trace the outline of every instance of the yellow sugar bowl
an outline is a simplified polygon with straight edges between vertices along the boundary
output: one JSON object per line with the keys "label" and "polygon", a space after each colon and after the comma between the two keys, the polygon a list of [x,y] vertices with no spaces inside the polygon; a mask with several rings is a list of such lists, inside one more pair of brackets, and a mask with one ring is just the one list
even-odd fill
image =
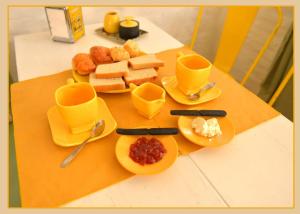
{"label": "yellow sugar bowl", "polygon": [[155,115],[159,113],[160,110],[165,102],[165,98],[166,94],[165,90],[161,87],[153,83],[148,82],[138,86],[136,86],[131,84],[130,87],[134,89],[131,91],[131,95],[132,101],[134,106],[141,115],[149,119],[152,119]]}
{"label": "yellow sugar bowl", "polygon": [[97,95],[93,87],[88,83],[84,82],[78,83],[74,83],[73,79],[68,79],[68,84],[62,86],[55,91],[55,98],[56,104],[61,115],[64,120],[71,130],[72,134],[76,134],[90,130],[95,125],[99,111]]}
{"label": "yellow sugar bowl", "polygon": [[119,30],[119,26],[120,20],[119,16],[117,12],[111,11],[113,12],[110,12],[106,13],[105,17],[104,18],[104,30],[108,33],[112,33],[110,34],[117,33]]}
{"label": "yellow sugar bowl", "polygon": [[184,55],[183,53],[179,52],[177,57],[176,66],[176,76],[178,84],[177,87],[186,95],[198,92],[207,82],[211,71],[212,65],[207,59],[200,55],[194,54]]}

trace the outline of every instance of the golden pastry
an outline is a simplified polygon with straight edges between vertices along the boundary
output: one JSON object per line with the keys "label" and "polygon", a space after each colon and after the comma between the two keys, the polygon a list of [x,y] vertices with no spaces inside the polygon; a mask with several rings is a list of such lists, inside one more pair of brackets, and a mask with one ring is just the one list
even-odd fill
{"label": "golden pastry", "polygon": [[113,47],[115,48],[111,48],[110,51],[111,56],[113,60],[113,61],[117,61],[128,60],[130,57],[129,53],[123,48],[121,47]]}
{"label": "golden pastry", "polygon": [[78,53],[80,54],[77,54],[73,57],[72,62],[73,69],[81,75],[87,75],[90,73],[95,71],[96,67],[96,66],[93,62],[89,54],[82,53]]}
{"label": "golden pastry", "polygon": [[95,46],[91,48],[90,49],[90,55],[93,61],[96,65],[101,64],[109,63],[113,62],[113,61],[110,55],[110,49],[105,47],[99,46]]}
{"label": "golden pastry", "polygon": [[125,50],[129,53],[130,57],[136,57],[140,55],[140,50],[136,42],[132,40],[127,40],[123,47],[124,47]]}

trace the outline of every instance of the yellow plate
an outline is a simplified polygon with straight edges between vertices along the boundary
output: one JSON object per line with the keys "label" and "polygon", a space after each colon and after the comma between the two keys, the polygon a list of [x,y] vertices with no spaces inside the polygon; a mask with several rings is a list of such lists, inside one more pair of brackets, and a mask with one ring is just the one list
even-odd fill
{"label": "yellow plate", "polygon": [[173,99],[179,103],[187,105],[194,105],[203,103],[214,99],[220,96],[222,92],[219,88],[215,86],[204,93],[198,100],[194,101],[189,100],[186,95],[181,92],[178,88],[177,85],[177,81],[176,76],[170,76],[168,77],[163,77],[161,80],[163,86],[167,92]]}
{"label": "yellow plate", "polygon": [[158,139],[163,144],[167,151],[161,160],[153,164],[140,165],[132,160],[129,155],[130,145],[134,143],[138,138],[143,136],[132,136],[122,135],[118,140],[115,150],[117,158],[120,163],[124,168],[133,173],[142,175],[149,174],[153,174],[161,172],[171,166],[175,161],[178,155],[178,148],[177,143],[173,137],[167,135],[161,136],[144,136],[148,138],[154,137]]}
{"label": "yellow plate", "polygon": [[[215,147],[223,145],[229,143],[234,136],[235,134],[235,130],[233,125],[230,120],[226,117],[217,117],[218,122],[220,126],[222,133],[222,135],[213,137],[211,138],[201,136],[195,133],[192,127],[192,120],[196,117],[186,116],[180,116],[178,122],[178,127],[183,136],[193,143],[203,146],[208,147]],[[204,119],[208,119],[208,117],[204,117]]]}
{"label": "yellow plate", "polygon": [[[54,143],[60,146],[67,147],[78,145],[80,144],[89,136],[90,132],[85,132],[78,134],[72,134],[68,126],[64,121],[61,115],[56,106],[52,106],[48,111],[47,114],[52,136]],[[89,142],[102,138],[113,132],[116,128],[117,124],[108,108],[103,99],[102,99],[98,97],[99,110],[99,114],[97,119],[101,119],[105,120],[105,128],[102,134],[96,137],[90,139]]]}
{"label": "yellow plate", "polygon": [[[79,74],[74,70],[72,68],[72,75],[75,81],[78,82],[89,82],[89,75],[84,76]],[[133,89],[129,87],[127,88],[120,90],[104,91],[100,93],[124,93],[129,92]]]}

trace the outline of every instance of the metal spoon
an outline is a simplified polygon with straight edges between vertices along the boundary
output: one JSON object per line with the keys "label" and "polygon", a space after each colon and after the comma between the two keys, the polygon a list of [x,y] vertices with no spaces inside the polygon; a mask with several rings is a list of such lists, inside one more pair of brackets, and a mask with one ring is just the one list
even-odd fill
{"label": "metal spoon", "polygon": [[198,100],[200,98],[201,94],[202,93],[207,90],[212,88],[217,84],[214,82],[212,82],[205,85],[205,86],[200,89],[197,93],[187,95],[188,99],[192,100],[193,101]]}
{"label": "metal spoon", "polygon": [[99,120],[93,128],[91,132],[89,137],[81,144],[76,147],[63,161],[60,166],[63,168],[67,166],[77,155],[81,150],[88,142],[90,139],[99,135],[104,131],[105,123],[105,121],[103,120]]}

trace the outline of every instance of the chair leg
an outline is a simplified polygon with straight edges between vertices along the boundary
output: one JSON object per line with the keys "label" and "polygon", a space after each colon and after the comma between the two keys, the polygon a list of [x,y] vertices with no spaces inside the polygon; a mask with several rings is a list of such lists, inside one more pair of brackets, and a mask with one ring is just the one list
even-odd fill
{"label": "chair leg", "polygon": [[286,74],[284,78],[275,92],[271,98],[268,104],[271,106],[273,106],[277,99],[280,95],[283,90],[291,77],[293,75],[294,71],[294,66],[292,65],[290,69],[287,74]]}
{"label": "chair leg", "polygon": [[196,22],[194,26],[194,29],[192,38],[190,46],[191,49],[193,49],[198,35],[199,27],[201,23],[201,19],[203,14],[203,7],[200,6],[199,9]]}

